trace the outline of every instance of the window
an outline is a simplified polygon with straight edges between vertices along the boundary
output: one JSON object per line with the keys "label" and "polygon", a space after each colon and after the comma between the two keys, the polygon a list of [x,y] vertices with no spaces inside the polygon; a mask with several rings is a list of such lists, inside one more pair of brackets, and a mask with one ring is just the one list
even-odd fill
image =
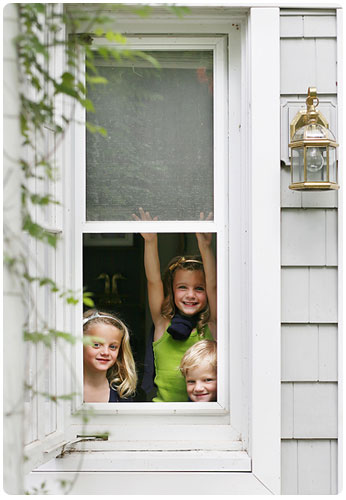
{"label": "window", "polygon": [[[80,395],[73,403],[71,415],[66,417],[67,435],[70,441],[82,432],[83,426],[73,414],[83,407],[94,409],[94,415],[87,429],[91,432],[110,431],[109,440],[103,444],[91,442],[86,446],[91,450],[102,450],[96,466],[90,453],[85,460],[85,470],[116,471],[220,471],[233,473],[221,477],[236,478],[237,490],[242,481],[249,481],[251,491],[257,491],[263,482],[271,491],[278,492],[279,436],[279,409],[275,406],[279,400],[278,304],[279,292],[278,266],[270,264],[278,255],[279,242],[278,216],[279,156],[264,146],[269,132],[278,139],[278,113],[272,94],[278,91],[278,19],[278,9],[251,8],[251,13],[235,17],[230,9],[213,10],[212,22],[207,11],[199,11],[182,26],[155,17],[149,26],[126,18],[123,25],[133,48],[160,54],[164,75],[176,53],[185,53],[190,65],[196,55],[204,58],[206,70],[202,79],[208,79],[212,65],[213,83],[212,130],[202,146],[207,152],[212,140],[213,175],[204,187],[206,198],[213,208],[214,218],[210,221],[201,221],[180,206],[165,212],[165,207],[157,207],[150,191],[143,194],[146,177],[138,187],[127,181],[128,190],[111,210],[93,190],[94,185],[105,182],[96,176],[97,156],[107,153],[85,143],[85,116],[78,110],[76,124],[71,132],[67,154],[73,167],[73,179],[66,177],[73,223],[67,226],[66,274],[73,276],[73,289],[79,289],[83,283],[83,237],[85,253],[100,249],[90,241],[125,240],[128,245],[104,247],[130,253],[140,232],[157,232],[163,239],[179,234],[190,238],[197,231],[215,233],[218,273],[218,366],[221,391],[218,395],[218,402],[194,408],[188,403],[147,403],[83,405]],[[132,212],[135,187],[142,191],[143,200],[149,200],[149,211],[161,211],[163,219],[153,222],[131,221],[123,199],[126,195]],[[77,471],[76,454],[64,457],[64,471]],[[80,346],[76,346],[73,362],[81,381],[82,357]],[[81,307],[77,307],[70,322],[75,331],[80,331]],[[264,182],[263,168],[272,175],[273,182],[271,186]],[[142,149],[135,154],[142,154],[151,169],[156,167]],[[123,460],[119,450],[130,451],[130,461]],[[147,117],[157,127],[151,107]],[[202,454],[208,450],[208,466],[204,464]],[[129,68],[123,66],[122,71],[129,77]],[[144,63],[138,72],[150,69]],[[133,137],[135,122],[128,131]],[[81,387],[72,383],[72,391]],[[262,288],[265,282],[267,286],[265,295]],[[264,100],[258,100],[258,91]]]}
{"label": "window", "polygon": [[[139,271],[140,281],[145,284],[143,273],[143,249],[135,255],[135,249],[142,244],[138,232],[158,232],[163,254],[169,255],[170,239],[176,233],[178,240],[194,241],[194,232],[213,232],[217,241],[218,287],[225,299],[228,291],[227,274],[227,213],[225,209],[227,197],[227,110],[222,104],[227,98],[227,56],[225,36],[197,38],[129,37],[130,47],[156,59],[161,67],[156,69],[145,59],[115,63],[101,58],[96,60],[101,67],[100,74],[107,77],[110,83],[101,90],[90,87],[90,97],[95,101],[96,115],[85,118],[108,130],[107,138],[87,133],[85,162],[86,174],[85,196],[80,199],[86,211],[81,217],[80,230],[86,241],[91,241],[94,233],[119,239],[118,234],[131,234],[133,256],[131,266]],[[223,352],[227,350],[227,316],[225,302],[219,304],[218,368],[219,372],[218,403],[207,405],[208,411],[228,412],[227,364]],[[121,247],[95,250],[86,245],[84,253],[84,268],[86,275],[91,276],[89,270],[94,260],[103,261],[101,251],[106,259],[120,259],[115,255],[132,255]],[[138,207],[143,205],[153,215],[158,215],[159,222],[132,221],[132,213],[138,213]],[[199,221],[200,212],[213,213],[213,221]],[[179,403],[184,412],[198,412],[187,403]],[[119,412],[137,411],[132,402],[125,411],[123,404],[119,405]],[[164,404],[165,411],[176,412],[175,405]],[[145,322],[139,320],[143,327],[150,325],[147,311]],[[132,279],[132,288],[139,288],[136,279]],[[96,39],[93,43],[97,46],[106,41]],[[143,342],[143,332],[137,336],[138,342]],[[103,274],[99,268],[94,279]],[[137,317],[133,309],[131,314]]]}

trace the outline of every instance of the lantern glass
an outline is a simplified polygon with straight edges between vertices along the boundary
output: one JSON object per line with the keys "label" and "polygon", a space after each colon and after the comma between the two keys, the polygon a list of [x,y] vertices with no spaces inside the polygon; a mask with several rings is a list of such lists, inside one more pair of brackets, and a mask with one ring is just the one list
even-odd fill
{"label": "lantern glass", "polygon": [[295,183],[304,182],[304,149],[303,147],[299,147],[297,148],[292,148],[292,183]]}
{"label": "lantern glass", "polygon": [[326,159],[327,157],[327,151],[326,147],[313,146],[309,147],[309,145],[306,149],[306,158],[305,156],[306,163],[307,177],[307,181],[316,181],[318,182],[323,181],[327,181],[327,167],[326,169],[327,163]]}
{"label": "lantern glass", "polygon": [[335,141],[335,138],[333,134],[330,130],[323,126],[318,123],[310,123],[298,129],[297,129],[291,141],[294,142],[305,140],[305,139],[312,140],[326,139],[331,141]]}
{"label": "lantern glass", "polygon": [[337,167],[336,152],[336,148],[330,145],[329,150],[329,181],[337,184]]}

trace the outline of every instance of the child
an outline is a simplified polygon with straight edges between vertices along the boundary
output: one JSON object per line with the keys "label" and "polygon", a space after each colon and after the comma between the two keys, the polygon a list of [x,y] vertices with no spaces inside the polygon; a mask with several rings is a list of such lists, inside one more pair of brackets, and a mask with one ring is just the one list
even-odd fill
{"label": "child", "polygon": [[[172,259],[162,281],[160,271],[160,265],[158,253],[157,233],[142,233],[145,242],[144,259],[148,290],[149,306],[154,326],[153,350],[156,376],[154,382],[157,387],[157,394],[153,401],[157,402],[180,401],[188,401],[185,382],[179,370],[180,361],[187,349],[203,338],[210,339],[216,339],[216,279],[215,260],[211,246],[212,234],[200,233],[196,234],[201,257],[178,256]],[[149,212],[145,212],[139,208],[140,218],[133,214],[135,220],[152,220]]]}
{"label": "child", "polygon": [[197,402],[209,402],[217,400],[217,345],[215,341],[205,340],[201,340],[188,349],[181,360],[180,367],[180,371],[185,378],[187,391],[190,401]]}
{"label": "child", "polygon": [[84,345],[83,352],[84,378],[84,402],[116,402],[131,401],[130,396],[134,394],[136,388],[137,378],[133,356],[131,351],[129,333],[126,325],[112,314],[100,312],[93,310],[89,310],[83,314],[83,334],[97,338],[91,339],[92,345]]}

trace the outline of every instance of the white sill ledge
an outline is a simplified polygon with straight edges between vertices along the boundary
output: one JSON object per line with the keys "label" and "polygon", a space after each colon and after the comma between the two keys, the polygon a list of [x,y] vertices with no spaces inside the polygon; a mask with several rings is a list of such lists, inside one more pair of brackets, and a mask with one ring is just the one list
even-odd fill
{"label": "white sill ledge", "polygon": [[55,472],[139,472],[144,471],[167,472],[171,471],[192,472],[204,471],[215,472],[221,471],[226,472],[238,471],[247,472],[251,471],[251,460],[246,451],[237,451],[210,449],[199,449],[131,450],[81,450],[67,451],[62,458],[55,458],[35,469],[32,473]]}
{"label": "white sill ledge", "polygon": [[204,403],[196,403],[194,402],[182,403],[177,402],[173,403],[154,403],[150,402],[136,403],[83,403],[79,409],[92,410],[96,413],[109,414],[126,414],[175,415],[187,415],[191,414],[210,415],[224,415],[228,413],[228,409],[216,402]]}

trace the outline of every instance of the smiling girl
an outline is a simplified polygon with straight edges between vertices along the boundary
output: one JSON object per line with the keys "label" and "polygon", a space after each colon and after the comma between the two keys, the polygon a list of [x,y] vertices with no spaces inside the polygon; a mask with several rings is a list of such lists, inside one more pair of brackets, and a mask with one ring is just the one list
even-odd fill
{"label": "smiling girl", "polygon": [[90,310],[83,314],[83,334],[90,337],[90,342],[83,346],[84,398],[84,402],[116,402],[131,401],[130,397],[135,393],[137,378],[134,361],[130,345],[129,333],[126,325],[113,314]]}
{"label": "smiling girl", "polygon": [[[215,260],[211,246],[212,240],[212,233],[196,233],[199,249],[201,256],[176,256],[170,262],[162,280],[161,277],[158,251],[157,234],[153,233],[142,233],[145,242],[144,259],[145,269],[147,280],[149,305],[154,327],[154,340],[152,345],[154,354],[155,374],[154,382],[157,388],[157,393],[154,402],[188,401],[185,382],[179,368],[180,362],[185,352],[194,344],[202,339],[216,339],[216,277]],[[134,215],[135,220],[152,220],[150,214],[140,209],[140,218]]]}

